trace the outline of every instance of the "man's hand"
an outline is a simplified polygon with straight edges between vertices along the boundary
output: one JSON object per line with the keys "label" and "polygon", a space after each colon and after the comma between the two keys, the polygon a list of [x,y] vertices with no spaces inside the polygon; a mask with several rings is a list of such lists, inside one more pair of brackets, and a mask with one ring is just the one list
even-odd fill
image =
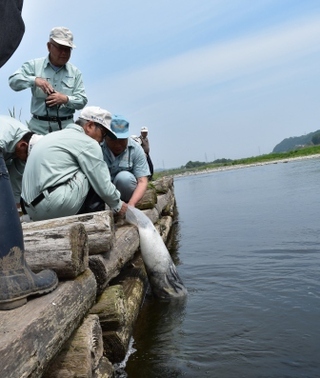
{"label": "man's hand", "polygon": [[69,97],[59,92],[53,92],[46,98],[46,102],[47,106],[52,107],[57,105],[61,105],[67,103],[69,99],[67,98]]}
{"label": "man's hand", "polygon": [[120,210],[117,214],[121,215],[125,215],[126,212],[128,208],[128,204],[124,202],[122,202],[122,206]]}
{"label": "man's hand", "polygon": [[37,77],[35,80],[35,85],[41,89],[45,94],[49,95],[54,92],[54,89],[50,83],[46,80],[42,78]]}

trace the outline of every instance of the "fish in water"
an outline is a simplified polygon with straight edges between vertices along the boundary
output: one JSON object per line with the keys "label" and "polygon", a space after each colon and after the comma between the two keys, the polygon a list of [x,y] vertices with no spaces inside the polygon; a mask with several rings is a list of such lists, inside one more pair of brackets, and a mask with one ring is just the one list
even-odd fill
{"label": "fish in water", "polygon": [[140,239],[140,245],[141,253],[146,269],[152,291],[155,296],[163,299],[180,298],[187,296],[187,291],[179,275],[163,240],[148,217],[141,211],[129,205],[126,214],[126,219],[129,223],[134,225],[138,228]]}

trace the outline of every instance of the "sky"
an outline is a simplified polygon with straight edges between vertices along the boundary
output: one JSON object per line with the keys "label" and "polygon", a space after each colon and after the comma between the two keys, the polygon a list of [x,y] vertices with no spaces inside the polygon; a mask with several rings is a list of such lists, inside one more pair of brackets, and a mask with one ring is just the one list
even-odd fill
{"label": "sky", "polygon": [[235,159],[270,153],[284,138],[303,135],[320,129],[320,0],[165,0],[150,2],[143,0],[94,0],[90,3],[77,0],[47,2],[42,0],[25,0],[22,13],[26,28],[24,36],[16,52],[0,70],[0,114],[8,114],[14,108],[18,118],[24,123],[30,119],[30,90],[15,92],[8,86],[8,77],[26,61],[47,55],[47,43],[50,30],[57,26],[66,26],[73,32],[75,46],[70,61],[81,70],[88,98],[88,105],[99,106],[115,114],[121,114],[129,120],[131,135],[139,135],[142,125],[149,128],[150,154],[156,169],[178,168],[190,161],[210,162],[220,158]]}

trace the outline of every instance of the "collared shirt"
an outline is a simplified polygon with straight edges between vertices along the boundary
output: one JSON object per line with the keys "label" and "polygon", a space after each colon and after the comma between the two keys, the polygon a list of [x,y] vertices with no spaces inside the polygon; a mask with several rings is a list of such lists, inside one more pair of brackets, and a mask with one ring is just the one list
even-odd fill
{"label": "collared shirt", "polygon": [[144,137],[141,135],[140,134],[139,138],[141,142],[141,145],[144,151],[148,156],[150,152],[150,149],[148,137]]}
{"label": "collared shirt", "polygon": [[[75,215],[82,205],[89,189],[89,183],[97,194],[114,210],[119,211],[122,205],[119,192],[112,183],[107,165],[104,161],[100,145],[97,141],[85,134],[84,130],[81,126],[74,124],[69,124],[65,129],[45,135],[33,148],[27,162],[22,182],[22,196],[26,203],[30,204],[39,194],[44,192],[47,188],[62,184],[54,193],[54,200],[50,205],[48,211],[56,218],[55,210],[59,208],[66,212],[62,215]],[[60,194],[56,196],[56,192]]]}
{"label": "collared shirt", "polygon": [[16,91],[20,91],[31,87],[32,96],[30,109],[31,113],[40,116],[57,116],[57,107],[46,107],[45,100],[47,96],[39,87],[35,86],[35,79],[39,77],[47,80],[55,90],[68,96],[68,102],[59,107],[59,117],[72,116],[76,109],[82,109],[87,103],[87,99],[81,73],[79,69],[69,62],[57,70],[52,67],[49,60],[49,56],[32,60],[25,63],[14,73],[9,78],[9,84],[12,89]]}
{"label": "collared shirt", "polygon": [[0,115],[0,147],[3,151],[3,156],[9,173],[10,179],[11,184],[16,203],[20,202],[21,189],[22,177],[25,166],[25,162],[22,161],[15,156],[15,148],[17,144],[23,137],[27,133],[31,131],[24,125],[20,122],[12,117],[8,116]]}
{"label": "collared shirt", "polygon": [[128,171],[132,173],[136,178],[149,176],[150,173],[145,154],[141,146],[129,136],[127,146],[125,150],[118,156],[114,156],[107,146],[105,140],[102,144],[103,157],[109,168],[112,181],[115,177],[120,171]]}

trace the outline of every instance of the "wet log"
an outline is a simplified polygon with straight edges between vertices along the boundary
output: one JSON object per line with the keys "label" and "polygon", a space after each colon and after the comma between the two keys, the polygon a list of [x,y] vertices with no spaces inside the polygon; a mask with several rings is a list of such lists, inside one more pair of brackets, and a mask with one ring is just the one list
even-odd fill
{"label": "wet log", "polygon": [[[31,232],[38,230],[42,232],[47,229],[53,229],[75,223],[79,222],[83,224],[88,235],[89,251],[89,255],[104,253],[112,248],[115,240],[115,232],[113,214],[111,210],[107,210],[99,212],[76,215],[67,217],[57,218],[43,221],[24,223],[22,225],[24,237],[26,236]],[[25,242],[25,247],[28,248],[28,243]]]}
{"label": "wet log", "polygon": [[89,256],[89,266],[95,276],[97,283],[97,293],[99,296],[108,285],[111,279],[118,275],[123,267],[133,256],[139,246],[139,239],[138,230],[132,226],[124,225],[126,226],[119,227],[116,232],[115,243],[113,248],[108,252],[104,254]]}
{"label": "wet log", "polygon": [[105,289],[99,298],[98,302],[93,306],[90,312],[99,316],[103,337],[104,348],[106,357],[113,363],[118,363],[122,361],[126,355],[133,328],[145,295],[148,285],[148,281],[147,276],[142,259],[139,253],[130,265],[126,267],[116,279],[115,284]]}
{"label": "wet log", "polygon": [[69,279],[74,278],[85,271],[88,267],[89,254],[88,237],[84,225],[79,223],[68,224],[64,226],[52,228],[38,229],[31,229],[24,233],[25,256],[26,260],[30,267],[34,272],[38,272],[44,269],[51,269],[55,271],[60,279]]}
{"label": "wet log", "polygon": [[63,346],[58,355],[50,363],[44,375],[47,378],[71,378],[75,377],[84,378],[91,377],[99,367],[100,361],[103,356],[103,347],[102,330],[100,324],[98,315],[88,315],[84,320],[80,327],[72,334],[70,338]]}
{"label": "wet log", "polygon": [[28,300],[27,305],[8,311],[0,311],[0,333],[1,377],[19,377],[38,378],[42,376],[50,360],[55,357],[64,344],[78,326],[95,301],[96,297],[96,282],[91,271],[87,269],[84,273],[73,280],[61,282],[53,292],[39,297]]}
{"label": "wet log", "polygon": [[92,378],[114,378],[114,370],[112,365],[109,360],[105,357],[102,357],[99,363],[99,365],[97,369],[93,372]]}

